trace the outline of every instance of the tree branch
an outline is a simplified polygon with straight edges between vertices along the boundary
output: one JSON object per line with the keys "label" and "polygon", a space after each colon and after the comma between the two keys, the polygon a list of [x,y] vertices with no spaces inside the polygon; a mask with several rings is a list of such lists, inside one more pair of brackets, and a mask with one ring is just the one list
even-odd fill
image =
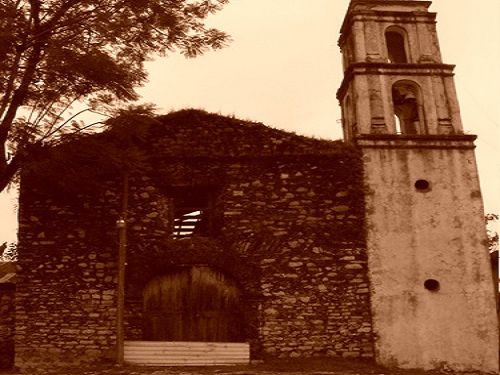
{"label": "tree branch", "polygon": [[[43,136],[41,140],[44,140],[50,137],[55,134],[65,126],[72,120],[81,114],[87,111],[101,115],[110,117],[102,113],[97,112],[89,108],[85,109],[80,111],[75,114],[65,121],[60,125],[49,133],[47,133]],[[93,123],[77,130],[75,133],[78,133],[86,129],[99,123],[104,123],[100,121]]]}
{"label": "tree branch", "polygon": [[19,64],[22,54],[22,53],[19,49],[16,53],[9,76],[9,78],[0,106],[0,119],[2,118],[8,105],[8,103],[11,98],[12,94],[14,90],[14,84],[18,75],[19,68]]}
{"label": "tree branch", "polygon": [[[23,77],[19,86],[15,91],[5,116],[0,123],[0,143],[5,143],[9,132],[18,110],[25,100],[28,93],[29,86],[31,83],[35,73],[37,65],[41,58],[43,45],[45,44],[46,40],[39,40],[33,47],[33,49],[28,59],[26,68]],[[39,9],[40,5],[39,0],[30,0],[31,8],[30,13],[34,23],[35,31],[39,26]],[[3,159],[6,156],[2,155]]]}
{"label": "tree branch", "polygon": [[[42,108],[41,106],[40,111],[38,115],[33,122],[34,126],[38,126],[43,118],[49,113],[54,105],[55,104],[60,100],[61,93],[67,88],[63,86],[57,92],[57,96],[54,97],[54,99],[48,102]],[[70,101],[68,105],[63,110],[60,114],[64,113],[64,111],[77,99],[73,99],[75,100]],[[60,116],[57,116],[53,123],[51,127],[52,128],[55,123]]]}
{"label": "tree branch", "polygon": [[[43,140],[47,138],[56,124],[59,119],[61,119],[62,115],[73,103],[79,99],[78,97],[68,102],[58,114],[52,122],[49,127],[45,133],[41,138],[41,140]],[[38,117],[34,125],[38,125],[39,123],[43,117]]]}

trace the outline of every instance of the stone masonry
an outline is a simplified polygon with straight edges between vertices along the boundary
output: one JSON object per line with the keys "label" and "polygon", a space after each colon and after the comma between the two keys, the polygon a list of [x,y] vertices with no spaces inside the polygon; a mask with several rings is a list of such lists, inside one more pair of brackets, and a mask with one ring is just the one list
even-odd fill
{"label": "stone masonry", "polygon": [[[161,118],[147,129],[146,152],[148,157],[144,168],[130,176],[126,284],[126,339],[142,340],[144,324],[142,292],[150,280],[178,266],[203,265],[216,269],[235,280],[241,291],[242,312],[240,317],[253,359],[324,356],[371,357],[373,349],[364,223],[361,160],[356,150],[340,143],[307,138],[269,128],[262,125],[191,110],[174,113]],[[115,223],[120,213],[121,187],[118,180],[103,181],[93,195],[76,195],[72,199],[60,198],[32,175],[23,185],[21,194],[19,259],[21,270],[18,275],[16,337],[16,362],[20,365],[48,362],[73,363],[103,360],[114,356],[117,276],[117,247]],[[210,193],[211,232],[179,239],[171,235],[176,193],[188,189]]]}
{"label": "stone masonry", "polygon": [[15,291],[15,283],[0,283],[0,369],[5,369],[9,368],[13,365],[14,353],[14,329],[15,309],[14,305]]}

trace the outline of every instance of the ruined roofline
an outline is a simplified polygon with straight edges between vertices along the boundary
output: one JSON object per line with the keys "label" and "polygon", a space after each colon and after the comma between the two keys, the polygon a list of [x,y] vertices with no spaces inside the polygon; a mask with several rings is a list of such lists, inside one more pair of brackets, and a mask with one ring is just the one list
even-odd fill
{"label": "ruined roofline", "polygon": [[298,134],[296,132],[282,129],[257,121],[240,119],[239,117],[224,115],[218,113],[210,112],[200,109],[187,108],[170,112],[167,114],[159,115],[155,117],[159,122],[164,123],[164,121],[168,121],[175,118],[182,119],[190,115],[196,115],[200,118],[209,119],[219,119],[224,121],[226,125],[237,127],[243,127],[252,128],[257,131],[262,130],[271,131],[277,134],[286,135],[309,140],[313,140],[323,142],[335,142],[338,140],[323,139],[318,137]]}
{"label": "ruined roofline", "polygon": [[21,184],[28,188],[45,185],[68,192],[68,195],[75,193],[91,193],[99,188],[101,181],[119,179],[123,170],[131,174],[148,173],[178,162],[201,164],[205,162],[217,161],[227,165],[240,162],[277,164],[281,161],[299,163],[308,160],[321,160],[328,163],[333,160],[354,160],[359,158],[356,148],[340,140],[332,141],[320,140],[268,127],[258,123],[249,122],[196,110],[184,110],[151,119],[138,119],[137,122],[129,121],[122,126],[118,123],[105,132],[87,135],[53,147],[48,147],[38,150],[38,154],[23,171]]}
{"label": "ruined roofline", "polygon": [[[38,151],[49,150],[63,150],[75,144],[89,142],[105,143],[118,137],[122,143],[126,137],[119,136],[129,129],[132,134],[130,138],[138,139],[143,144],[154,144],[160,137],[170,139],[174,142],[183,143],[178,139],[181,133],[193,132],[193,137],[189,146],[192,147],[195,139],[206,142],[212,138],[215,142],[220,135],[230,135],[233,144],[244,143],[261,146],[278,146],[273,152],[269,149],[263,150],[261,156],[298,155],[306,155],[323,154],[327,151],[337,151],[345,148],[342,139],[324,139],[312,136],[303,135],[290,131],[279,129],[262,123],[249,120],[243,120],[233,116],[227,116],[198,109],[183,109],[164,114],[155,116],[145,122],[141,120],[128,126],[122,126],[118,121],[102,132],[84,134],[77,138],[66,141],[54,146],[47,145]],[[208,134],[204,137],[194,132],[192,128],[206,129]],[[259,156],[259,152],[243,153],[237,156]],[[250,138],[252,134],[256,136],[255,139]],[[223,152],[215,152],[220,156]],[[236,156],[234,153],[226,156]],[[286,152],[279,151],[286,149]]]}
{"label": "ruined roofline", "polygon": [[[151,127],[151,133],[155,139],[162,137],[178,139],[184,133],[190,132],[194,128],[207,131],[206,137],[196,134],[200,145],[207,144],[212,137],[215,143],[219,139],[227,138],[228,142],[223,146],[228,152],[228,156],[262,156],[322,154],[330,152],[336,153],[346,147],[341,139],[332,140],[303,135],[269,126],[259,122],[243,120],[230,116],[226,116],[195,109],[184,109],[164,115],[157,116],[158,124]],[[245,144],[244,150],[235,154],[230,151],[238,149],[238,144]],[[219,155],[224,154],[223,149],[216,149],[214,154]]]}

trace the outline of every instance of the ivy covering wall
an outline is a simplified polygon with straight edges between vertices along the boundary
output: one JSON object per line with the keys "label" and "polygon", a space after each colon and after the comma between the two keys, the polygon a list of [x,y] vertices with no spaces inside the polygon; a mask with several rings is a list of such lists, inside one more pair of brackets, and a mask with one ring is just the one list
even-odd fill
{"label": "ivy covering wall", "polygon": [[[143,291],[154,278],[169,275],[187,267],[204,266],[224,274],[239,287],[242,309],[240,319],[246,341],[250,341],[252,358],[326,356],[371,357],[373,353],[365,242],[361,160],[357,151],[336,141],[324,141],[300,136],[252,123],[199,111],[187,110],[160,117],[140,131],[141,137],[135,139],[134,152],[141,164],[129,174],[127,267],[126,274],[126,338],[135,340],[144,338]],[[40,168],[24,178],[21,193],[19,259],[21,269],[17,286],[16,359],[20,365],[57,359],[62,362],[82,362],[113,356],[115,342],[114,329],[116,309],[117,244],[115,223],[121,211],[122,189],[119,171],[95,171],[96,165],[88,158],[81,166],[82,176],[95,175],[91,190],[82,179],[80,193],[77,184],[58,184],[39,173]],[[210,230],[176,239],[172,232],[182,190],[209,191],[205,219],[210,221]],[[105,143],[107,135],[100,135]]]}

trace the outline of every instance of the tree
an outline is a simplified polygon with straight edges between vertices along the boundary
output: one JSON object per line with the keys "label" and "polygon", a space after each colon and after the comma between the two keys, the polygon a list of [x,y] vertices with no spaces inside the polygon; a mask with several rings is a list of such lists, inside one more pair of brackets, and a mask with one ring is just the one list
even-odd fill
{"label": "tree", "polygon": [[155,54],[165,54],[170,51],[178,50],[188,57],[193,57],[206,51],[223,47],[229,40],[228,35],[216,29],[205,27],[204,21],[208,15],[221,9],[227,0],[0,0],[0,192],[6,187],[20,169],[40,147],[60,143],[61,134],[80,134],[88,130],[92,125],[76,121],[76,115],[67,118],[66,112],[75,102],[84,101],[93,109],[121,101],[130,101],[138,98],[134,89],[146,81],[144,62]]}

